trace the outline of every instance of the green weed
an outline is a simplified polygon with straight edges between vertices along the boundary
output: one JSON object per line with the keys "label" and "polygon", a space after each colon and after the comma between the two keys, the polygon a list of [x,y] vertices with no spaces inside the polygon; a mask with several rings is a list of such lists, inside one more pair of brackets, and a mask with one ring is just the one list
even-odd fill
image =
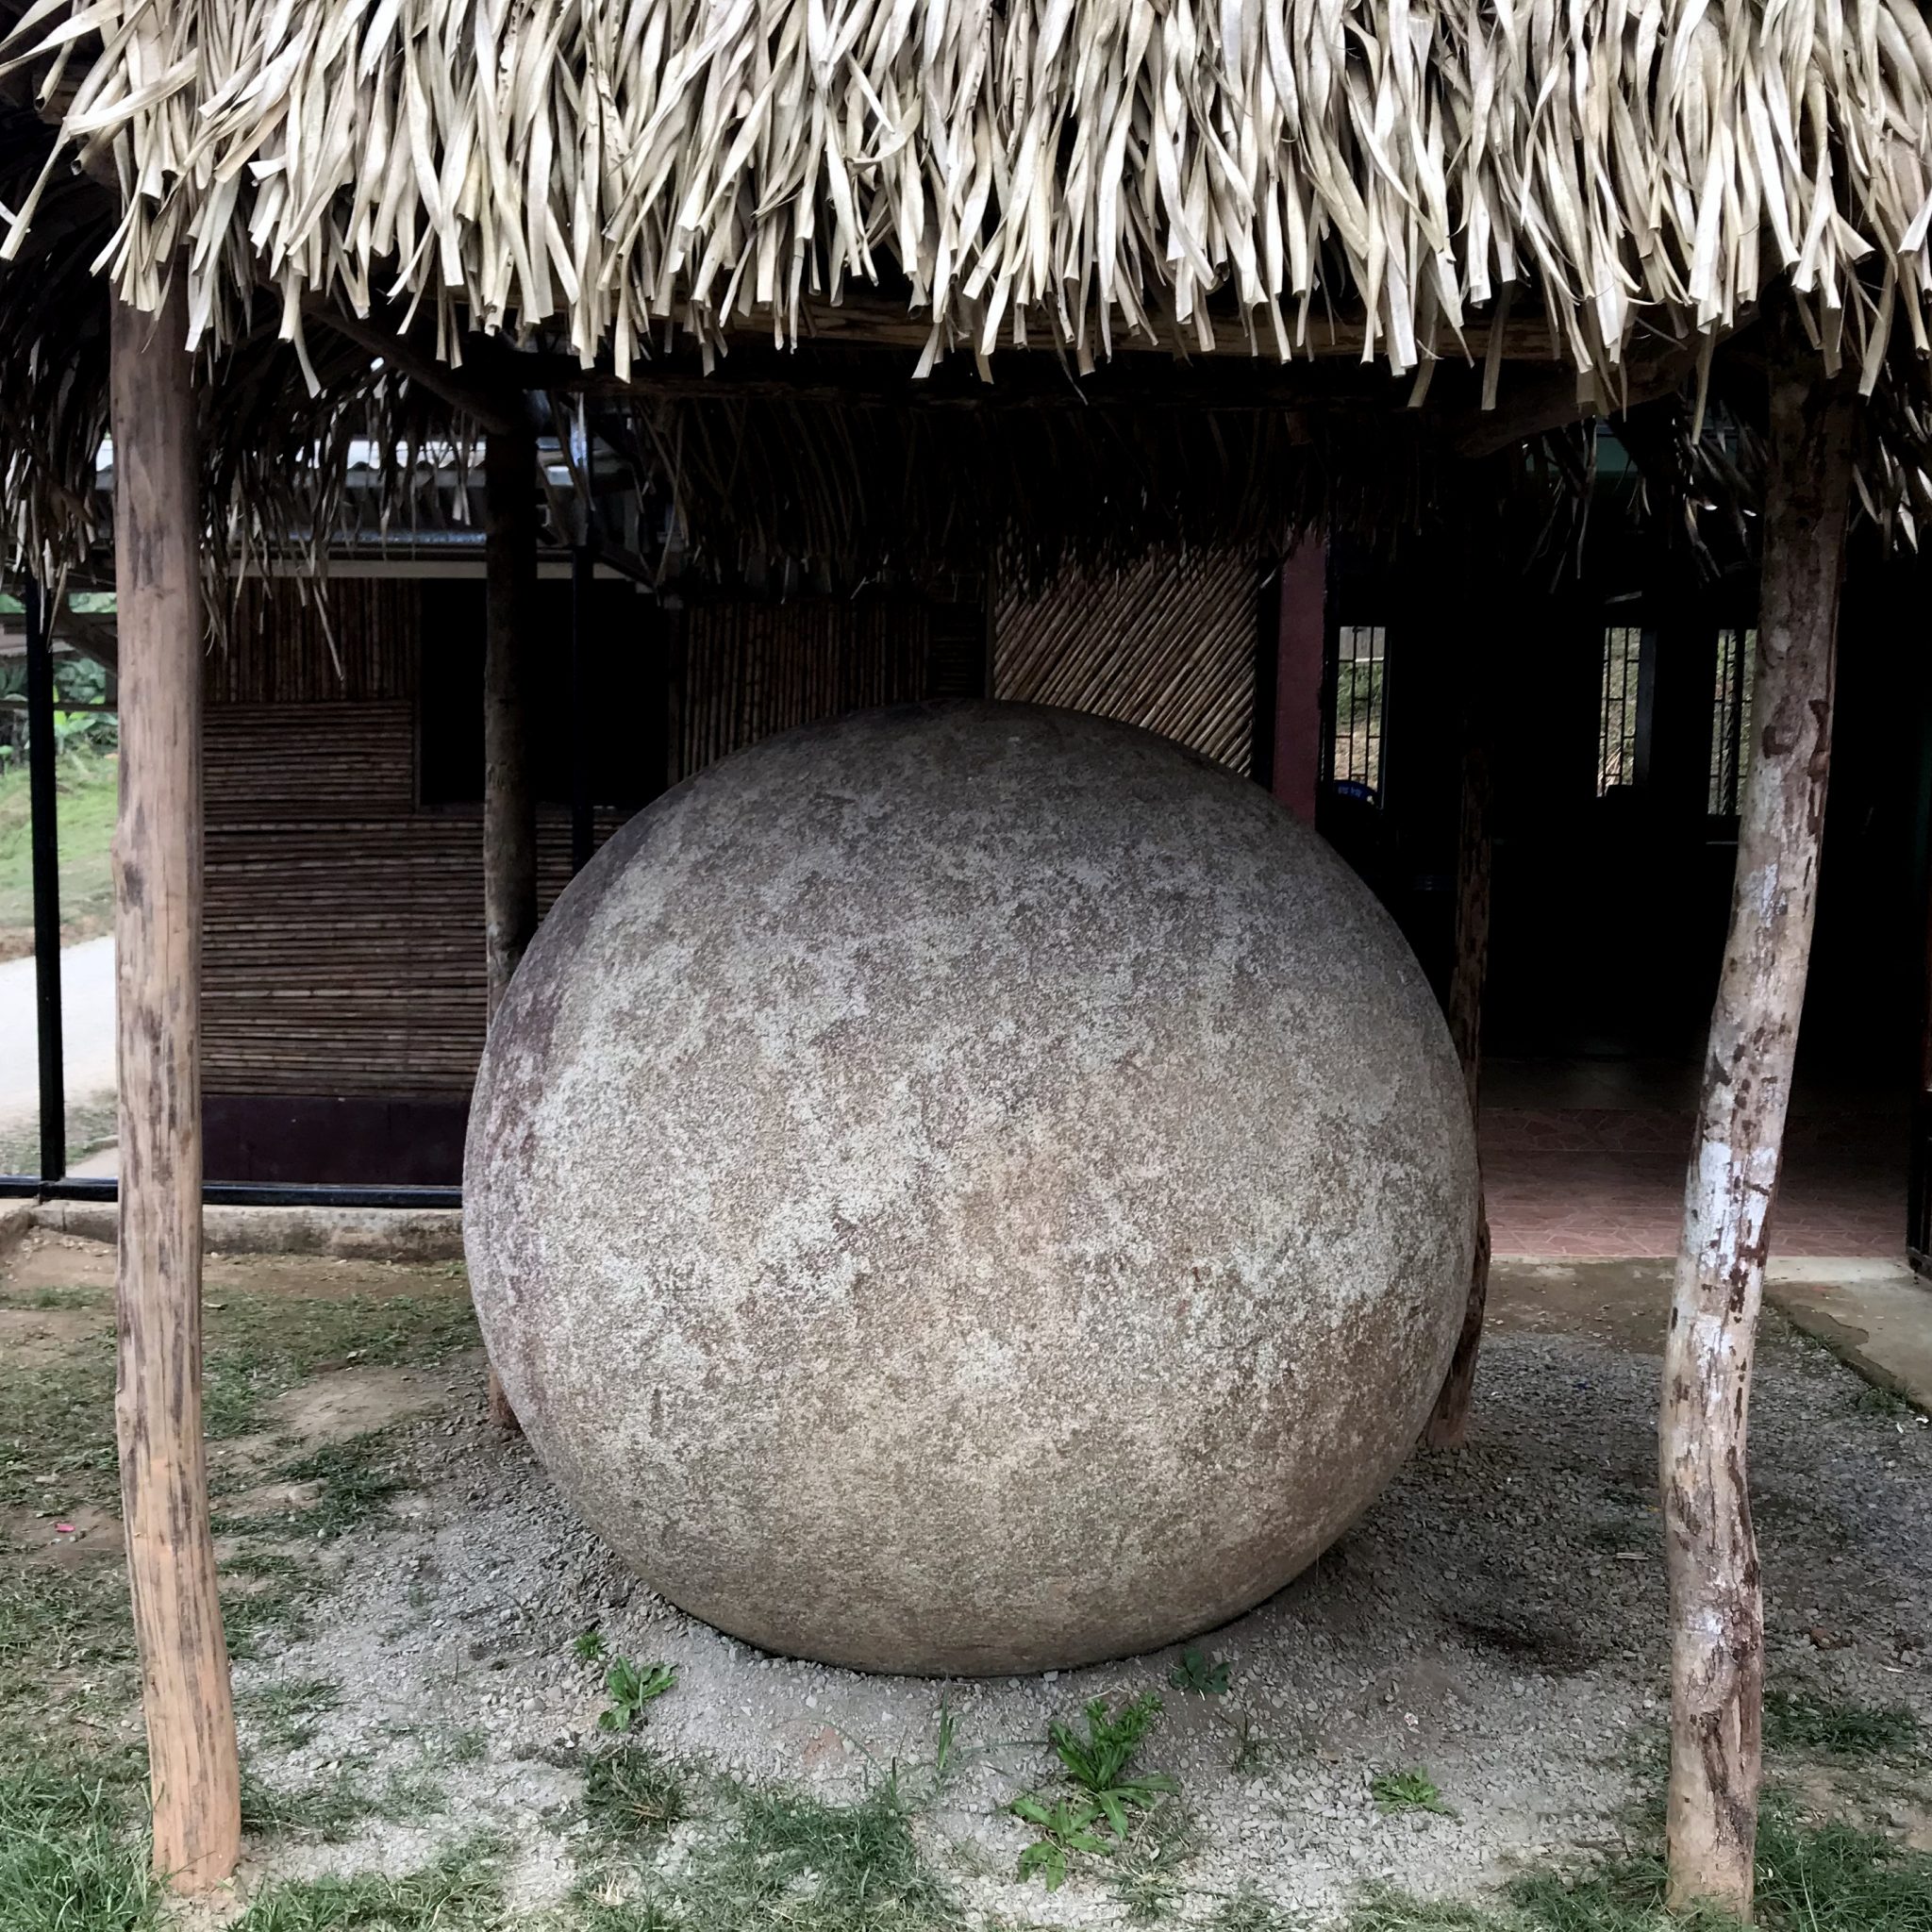
{"label": "green weed", "polygon": [[1068,1854],[1084,1852],[1095,1856],[1108,1856],[1115,1843],[1104,1831],[1099,1807],[1086,1797],[1049,1798],[1037,1793],[1024,1793],[1010,1802],[1010,1811],[1039,1833],[1039,1837],[1023,1849],[1018,1861],[1018,1874],[1022,1881],[1041,1876],[1049,1891],[1057,1890],[1068,1875]]}
{"label": "green weed", "polygon": [[1434,1781],[1422,1770],[1410,1770],[1391,1773],[1377,1773],[1370,1780],[1370,1794],[1380,1810],[1392,1815],[1420,1811],[1453,1816]]}
{"label": "green weed", "polygon": [[1062,1720],[1050,1724],[1047,1740],[1074,1790],[1070,1797],[1030,1791],[1012,1800],[1008,1809],[1041,1834],[1022,1852],[1019,1868],[1022,1879],[1039,1875],[1052,1890],[1065,1881],[1070,1852],[1110,1857],[1129,1837],[1134,1814],[1151,1811],[1176,1787],[1164,1774],[1134,1773],[1132,1764],[1161,1706],[1158,1697],[1149,1693],[1109,1713],[1105,1698],[1091,1701],[1083,1710],[1085,1736]]}
{"label": "green weed", "polygon": [[650,1704],[675,1687],[676,1668],[660,1662],[641,1669],[621,1657],[612,1661],[605,1676],[605,1690],[611,1704],[598,1718],[599,1728],[607,1732],[624,1732],[634,1728]]}
{"label": "green weed", "polygon": [[580,1661],[591,1662],[601,1661],[605,1656],[605,1641],[601,1632],[593,1627],[580,1633],[573,1640],[572,1648],[574,1654]]}
{"label": "green weed", "polygon": [[1189,1646],[1169,1674],[1169,1682],[1175,1689],[1197,1695],[1217,1697],[1225,1695],[1230,1689],[1231,1666],[1226,1660],[1215,1660],[1196,1646]]}

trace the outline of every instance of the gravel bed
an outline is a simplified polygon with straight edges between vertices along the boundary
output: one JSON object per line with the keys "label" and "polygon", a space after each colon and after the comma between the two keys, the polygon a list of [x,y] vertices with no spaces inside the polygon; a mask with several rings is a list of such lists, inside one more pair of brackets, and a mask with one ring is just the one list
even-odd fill
{"label": "gravel bed", "polygon": [[[1176,1778],[1191,1840],[1174,1915],[1185,1920],[1241,1890],[1324,1918],[1374,1880],[1426,1895],[1475,1895],[1525,1861],[1574,1860],[1614,1837],[1661,1720],[1667,1648],[1653,1447],[1657,1360],[1569,1336],[1496,1336],[1485,1355],[1474,1441],[1457,1456],[1419,1455],[1363,1521],[1312,1570],[1257,1610],[1201,1641],[1232,1670],[1228,1695],[1204,1699],[1168,1686],[1179,1650],[1040,1679],[889,1680],[761,1655],[687,1618],[633,1582],[567,1514],[524,1446],[496,1439],[472,1416],[416,1424],[409,1436],[413,1490],[389,1524],[351,1539],[343,1575],[300,1640],[237,1670],[240,1689],[330,1678],[343,1699],[297,1750],[243,1734],[253,1769],[270,1788],[302,1789],[347,1763],[363,1781],[430,1773],[447,1802],[328,1845],[291,1840],[266,1848],[263,1868],[277,1874],[418,1866],[480,1828],[508,1840],[513,1897],[532,1909],[568,1890],[585,1846],[581,1764],[597,1748],[602,1671],[573,1655],[572,1639],[594,1625],[613,1655],[676,1665],[677,1688],[651,1707],[644,1736],[661,1750],[755,1782],[789,1782],[843,1800],[895,1763],[913,1780],[932,1757],[942,1699],[957,1716],[957,1771],[917,1824],[932,1863],[974,1913],[1044,1924],[1108,1924],[1123,1918],[1115,1874],[1095,1867],[1052,1895],[1013,1876],[1025,1834],[1004,1805],[1049,1774],[1045,1724],[1091,1699],[1158,1690],[1166,1704],[1141,1761]],[[1874,1409],[1863,1384],[1818,1349],[1774,1333],[1760,1367],[1751,1445],[1774,1684],[1932,1714],[1919,1658],[1932,1622],[1932,1545],[1925,1535],[1929,1432]],[[1421,1769],[1439,1786],[1449,1813],[1382,1814],[1368,1789],[1374,1774]]]}

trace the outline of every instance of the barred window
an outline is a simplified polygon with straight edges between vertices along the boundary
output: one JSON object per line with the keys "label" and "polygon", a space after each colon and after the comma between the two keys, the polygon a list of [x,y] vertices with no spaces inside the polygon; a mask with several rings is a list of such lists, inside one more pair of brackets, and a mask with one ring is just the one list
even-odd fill
{"label": "barred window", "polygon": [[1617,789],[1634,786],[1638,782],[1641,699],[1647,639],[1641,627],[1613,625],[1604,628],[1597,794],[1603,796]]}
{"label": "barred window", "polygon": [[1757,630],[1754,627],[1731,627],[1719,631],[1713,702],[1708,798],[1708,811],[1715,816],[1737,817],[1750,758],[1752,706]]}
{"label": "barred window", "polygon": [[1386,708],[1387,630],[1383,625],[1342,625],[1336,637],[1327,767],[1329,784],[1363,797],[1379,798],[1383,779],[1383,742]]}

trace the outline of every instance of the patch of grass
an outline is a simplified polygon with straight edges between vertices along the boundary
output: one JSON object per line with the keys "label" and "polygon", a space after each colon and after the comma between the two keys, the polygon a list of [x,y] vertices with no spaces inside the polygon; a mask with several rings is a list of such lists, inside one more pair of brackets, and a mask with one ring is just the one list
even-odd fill
{"label": "patch of grass", "polygon": [[693,1857],[668,1919],[686,1932],[742,1932],[753,1926],[784,1926],[788,1932],[938,1932],[961,1924],[958,1906],[920,1857],[911,1831],[910,1816],[896,1780],[887,1776],[854,1805],[835,1805],[806,1793],[780,1790],[746,1790],[739,1798],[732,1829]]}
{"label": "patch of grass", "polygon": [[78,1310],[101,1306],[106,1300],[106,1294],[100,1291],[45,1286],[33,1291],[25,1298],[24,1306],[36,1310]]}
{"label": "patch of grass", "polygon": [[593,1627],[581,1632],[572,1641],[572,1652],[578,1660],[590,1663],[601,1661],[605,1656],[605,1640],[600,1630]]}
{"label": "patch of grass", "polygon": [[1398,1772],[1377,1773],[1370,1780],[1370,1794],[1379,1809],[1391,1815],[1417,1812],[1453,1815],[1443,1800],[1439,1788],[1424,1770],[1407,1770]]}
{"label": "patch of grass", "polygon": [[1378,1887],[1371,1889],[1357,1906],[1347,1922],[1348,1932],[1518,1932],[1522,1923],[1512,1916],[1503,1917],[1479,1907],[1457,1903],[1419,1900],[1398,1890]]}
{"label": "patch of grass", "polygon": [[1284,1908],[1276,1906],[1252,1890],[1244,1890],[1221,1900],[1206,1917],[1198,1922],[1204,1932],[1302,1932],[1303,1922]]}
{"label": "patch of grass", "polygon": [[[1907,1850],[1883,1837],[1840,1823],[1806,1824],[1776,1801],[1765,1807],[1758,1835],[1756,1923],[1759,1932],[1932,1932],[1932,1856]],[[1666,1871],[1659,1852],[1648,1844],[1573,1877],[1535,1872],[1515,1879],[1499,1907],[1422,1902],[1386,1889],[1367,1894],[1349,1920],[1350,1932],[1742,1932],[1733,1917],[1709,1906],[1673,1915],[1664,1907]]]}
{"label": "patch of grass", "polygon": [[431,1867],[398,1878],[367,1873],[347,1877],[332,1876],[283,1883],[260,1893],[231,1925],[230,1932],[487,1932],[514,1923],[506,1909],[492,1845],[486,1840],[457,1849]]}
{"label": "patch of grass", "polygon": [[210,1307],[204,1398],[208,1434],[217,1440],[255,1433],[264,1426],[265,1406],[277,1396],[327,1370],[358,1365],[391,1367],[429,1366],[476,1342],[474,1310],[467,1297],[456,1295],[308,1297],[229,1292]]}
{"label": "patch of grass", "polygon": [[[427,1366],[473,1343],[476,1335],[471,1304],[460,1296],[308,1298],[231,1293],[209,1311],[204,1382],[205,1421],[209,1437],[218,1440],[257,1433],[264,1426],[267,1403],[322,1371],[356,1360],[384,1366]],[[75,1340],[54,1360],[0,1360],[0,1507],[70,1508],[83,1502],[112,1509],[119,1500],[113,1425],[114,1360],[111,1334]]]}
{"label": "patch of grass", "polygon": [[[116,808],[117,765],[115,755],[70,750],[57,764],[58,863],[62,943],[71,944],[105,934],[111,926],[113,893],[109,850]],[[25,956],[33,951],[31,854],[26,770],[17,764],[0,770],[0,959]]]}
{"label": "patch of grass", "polygon": [[1854,1412],[1903,1423],[1918,1423],[1924,1420],[1922,1413],[1913,1404],[1894,1391],[1870,1383],[1861,1383],[1852,1401]]}
{"label": "patch of grass", "polygon": [[330,1843],[340,1842],[380,1808],[374,1796],[361,1786],[353,1768],[344,1766],[295,1788],[267,1783],[244,1761],[242,1770],[242,1819],[244,1831],[253,1836],[294,1836]]}
{"label": "patch of grass", "polygon": [[242,1716],[253,1721],[260,1740],[272,1748],[293,1751],[311,1740],[317,1729],[316,1719],[340,1707],[341,1686],[329,1679],[314,1678],[265,1685],[238,1695],[237,1702]]}
{"label": "patch of grass", "polygon": [[1174,1780],[1161,1774],[1133,1773],[1132,1764],[1161,1707],[1159,1698],[1150,1692],[1123,1706],[1117,1713],[1109,1713],[1105,1699],[1091,1700],[1083,1711],[1086,1735],[1082,1738],[1070,1724],[1058,1720],[1049,1724],[1048,1741],[1070,1781],[1095,1806],[1118,1837],[1126,1836],[1130,1809],[1152,1810],[1162,1795],[1175,1790]]}
{"label": "patch of grass", "polygon": [[113,1428],[114,1361],[111,1336],[100,1335],[74,1341],[55,1359],[20,1360],[0,1353],[0,1507],[69,1509],[84,1503],[109,1508],[117,1507],[119,1483]]}
{"label": "patch of grass", "polygon": [[1169,1682],[1175,1689],[1197,1695],[1217,1697],[1226,1695],[1230,1688],[1231,1667],[1227,1661],[1215,1659],[1197,1646],[1189,1646],[1169,1674]]}
{"label": "patch of grass", "polygon": [[1838,1758],[1902,1756],[1915,1752],[1921,1740],[1921,1726],[1914,1713],[1901,1706],[1877,1707],[1828,1700],[1802,1690],[1768,1690],[1763,1701],[1763,1729],[1765,1745],[1774,1750],[1802,1750]]}
{"label": "patch of grass", "polygon": [[142,1932],[155,1923],[161,1898],[147,1872],[146,1848],[129,1827],[125,1809],[101,1785],[24,1765],[0,1774],[0,1924],[9,1932]]}
{"label": "patch of grass", "polygon": [[1108,1874],[1111,1890],[1123,1907],[1124,1919],[1129,1924],[1171,1924],[1177,1919],[1186,1887],[1181,1874],[1200,1854],[1204,1840],[1199,1823],[1189,1808],[1174,1801],[1160,1805],[1114,1853]]}
{"label": "patch of grass", "polygon": [[386,1512],[389,1500],[408,1487],[393,1466],[395,1444],[389,1432],[378,1430],[358,1435],[281,1466],[275,1474],[275,1480],[291,1483],[319,1483],[322,1489],[314,1501],[279,1527],[282,1533],[321,1541],[336,1539]]}
{"label": "patch of grass", "polygon": [[656,1841],[691,1814],[685,1778],[676,1766],[642,1744],[624,1744],[593,1756],[586,1769],[584,1804],[587,1815],[600,1830],[632,1843]]}
{"label": "patch of grass", "polygon": [[394,1773],[375,1786],[366,1781],[367,1759],[352,1758],[300,1787],[268,1785],[243,1762],[242,1776],[242,1811],[244,1830],[254,1835],[279,1834],[334,1843],[345,1840],[371,1817],[398,1822],[443,1809],[444,1796],[439,1784],[425,1774]]}

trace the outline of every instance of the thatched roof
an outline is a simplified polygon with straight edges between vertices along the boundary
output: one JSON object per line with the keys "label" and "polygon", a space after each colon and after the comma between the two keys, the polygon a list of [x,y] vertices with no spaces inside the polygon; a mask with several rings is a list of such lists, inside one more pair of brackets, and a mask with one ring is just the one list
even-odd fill
{"label": "thatched roof", "polygon": [[[0,459],[14,493],[48,441],[7,387],[31,364],[38,407],[72,341],[44,278],[82,167],[96,206],[86,266],[149,308],[185,249],[195,337],[255,385],[255,441],[232,451],[221,516],[255,515],[291,449],[341,444],[347,408],[462,417],[462,398],[424,368],[500,336],[613,384],[660,385],[626,398],[633,441],[668,495],[722,518],[737,543],[808,541],[861,550],[882,519],[906,540],[914,506],[961,551],[1026,525],[1028,479],[1098,479],[1089,521],[1146,508],[1121,545],[1229,515],[1254,532],[1332,512],[1377,462],[1400,464],[1407,497],[1430,489],[1418,429],[1259,421],[1224,390],[1162,423],[1119,394],[1093,425],[1011,410],[1002,425],[924,417],[906,395],[746,400],[747,340],[848,339],[900,343],[906,376],[1005,375],[1021,342],[1088,375],[1150,343],[1265,371],[1304,356],[1370,362],[1342,406],[1487,409],[1536,381],[1560,397],[1509,435],[1689,385],[1699,415],[1713,346],[1745,324],[1774,280],[1793,289],[1829,372],[1843,364],[1889,395],[1888,503],[1922,491],[1919,390],[1889,374],[1924,348],[1932,210],[1932,36],[1918,0],[0,0],[0,64],[60,130],[24,171],[0,168],[0,320],[39,333],[0,351]],[[70,548],[78,519],[42,475],[13,524],[26,541]],[[708,372],[730,348],[718,402],[660,387],[694,341]],[[371,330],[345,355],[344,321],[427,339],[372,376]],[[98,385],[73,380],[69,414],[98,406]]]}
{"label": "thatched roof", "polygon": [[[487,330],[559,319],[578,355],[628,368],[668,322],[708,334],[747,317],[795,335],[806,297],[902,277],[938,348],[1058,341],[1085,358],[1132,331],[1206,333],[1209,293],[1224,291],[1257,352],[1284,356],[1311,344],[1327,306],[1362,319],[1366,351],[1402,374],[1457,347],[1468,320],[1512,291],[1546,315],[1559,352],[1585,375],[1617,367],[1639,331],[1722,333],[1783,273],[1811,300],[1823,336],[1872,362],[1900,319],[1922,348],[1932,184],[1932,35],[1915,0],[34,0],[8,44],[9,58],[42,58],[75,150],[117,171],[125,210],[108,264],[126,296],[151,308],[177,248],[190,247],[195,329],[229,330],[259,284],[280,291],[290,329],[314,292],[361,307],[387,291]],[[16,250],[35,209],[29,194],[0,253]]]}

